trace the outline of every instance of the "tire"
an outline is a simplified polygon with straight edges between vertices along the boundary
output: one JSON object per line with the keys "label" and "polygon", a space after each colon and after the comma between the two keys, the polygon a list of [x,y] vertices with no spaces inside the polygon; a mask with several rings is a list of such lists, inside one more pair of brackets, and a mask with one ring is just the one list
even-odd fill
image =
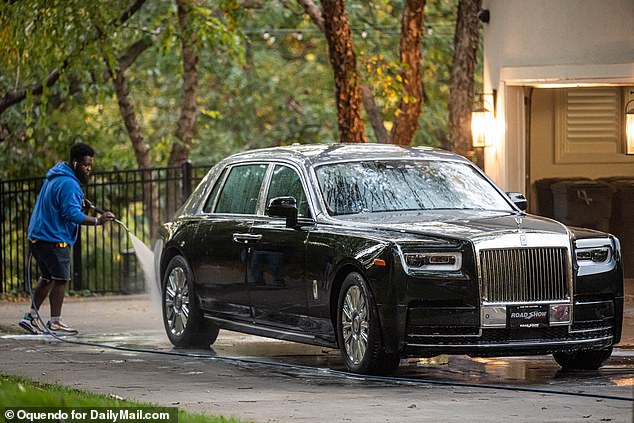
{"label": "tire", "polygon": [[385,374],[393,372],[398,366],[400,360],[398,354],[385,354],[376,305],[365,281],[359,273],[353,272],[346,276],[340,291],[337,306],[337,320],[336,324],[338,344],[346,366],[351,372],[365,374]]}
{"label": "tire", "polygon": [[570,352],[559,352],[552,354],[557,363],[565,370],[597,370],[610,358],[612,351],[612,346],[606,349],[596,350],[585,350]]}
{"label": "tire", "polygon": [[197,303],[194,292],[193,273],[184,257],[177,255],[171,259],[167,267],[163,281],[162,300],[163,321],[167,336],[172,344],[177,347],[208,348],[216,339],[220,330],[211,320],[205,319]]}

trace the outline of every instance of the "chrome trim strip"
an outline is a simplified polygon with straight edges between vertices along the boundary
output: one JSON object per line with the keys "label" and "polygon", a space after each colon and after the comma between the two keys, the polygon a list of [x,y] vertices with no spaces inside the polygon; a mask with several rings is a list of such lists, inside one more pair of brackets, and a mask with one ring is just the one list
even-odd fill
{"label": "chrome trim strip", "polygon": [[605,326],[607,327],[593,328],[591,329],[569,330],[569,333],[573,334],[580,333],[588,333],[593,332],[604,331],[613,329],[613,327],[611,326]]}
{"label": "chrome trim strip", "polygon": [[410,347],[429,348],[472,348],[476,350],[483,348],[517,347],[544,346],[555,346],[577,344],[584,344],[612,340],[613,336],[605,336],[607,337],[596,338],[585,340],[580,340],[558,341],[552,342],[541,340],[537,340],[533,342],[513,342],[494,344],[458,344],[460,345],[452,344],[421,344],[407,343],[406,348]]}
{"label": "chrome trim strip", "polygon": [[584,305],[603,304],[610,304],[614,302],[611,300],[606,300],[604,301],[599,301],[581,302],[576,302],[575,301],[574,306]]}
{"label": "chrome trim strip", "polygon": [[257,331],[263,332],[267,332],[275,334],[281,334],[295,337],[299,337],[313,340],[318,339],[317,337],[300,333],[265,327],[254,324],[232,321],[234,320],[225,319],[210,315],[205,313],[204,317],[208,319],[222,323],[226,323],[232,326],[237,326],[246,328],[250,328]]}

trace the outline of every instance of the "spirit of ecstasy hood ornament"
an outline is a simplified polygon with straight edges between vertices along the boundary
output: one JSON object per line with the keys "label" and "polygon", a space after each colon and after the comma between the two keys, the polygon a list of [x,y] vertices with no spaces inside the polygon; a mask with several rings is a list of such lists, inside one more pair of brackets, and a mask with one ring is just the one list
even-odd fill
{"label": "spirit of ecstasy hood ornament", "polygon": [[517,230],[519,231],[521,228],[522,222],[523,224],[523,219],[521,215],[517,215],[513,217],[517,225]]}

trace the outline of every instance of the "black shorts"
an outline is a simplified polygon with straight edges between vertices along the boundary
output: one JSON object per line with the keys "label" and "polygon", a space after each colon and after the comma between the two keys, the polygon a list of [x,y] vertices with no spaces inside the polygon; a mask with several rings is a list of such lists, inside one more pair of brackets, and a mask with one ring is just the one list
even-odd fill
{"label": "black shorts", "polygon": [[31,253],[36,260],[41,273],[41,277],[45,279],[52,280],[69,281],[70,277],[71,259],[70,248],[67,244],[63,247],[61,244],[39,241],[30,243]]}

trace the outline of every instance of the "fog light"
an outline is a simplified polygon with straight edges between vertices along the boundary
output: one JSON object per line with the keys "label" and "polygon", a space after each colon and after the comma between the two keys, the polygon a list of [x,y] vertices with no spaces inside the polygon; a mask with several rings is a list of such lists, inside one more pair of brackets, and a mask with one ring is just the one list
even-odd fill
{"label": "fog light", "polygon": [[482,306],[482,327],[506,327],[507,319],[507,313],[506,306]]}
{"label": "fog light", "polygon": [[549,320],[551,325],[557,325],[566,324],[570,323],[571,317],[571,308],[570,304],[556,304],[554,305],[550,305],[549,316]]}

